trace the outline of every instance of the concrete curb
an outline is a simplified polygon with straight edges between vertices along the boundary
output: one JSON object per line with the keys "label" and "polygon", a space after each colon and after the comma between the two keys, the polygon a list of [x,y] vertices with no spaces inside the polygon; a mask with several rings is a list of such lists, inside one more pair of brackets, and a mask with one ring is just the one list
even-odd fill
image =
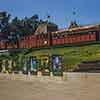
{"label": "concrete curb", "polygon": [[13,74],[15,73],[10,74],[6,73],[7,74],[3,73],[0,73],[0,80],[16,80],[29,81],[33,81],[37,80],[42,81],[48,81],[46,82],[53,81],[62,81],[73,80],[77,79],[78,80],[82,80],[91,79],[97,77],[95,78],[100,78],[100,73],[68,73],[64,72],[63,75],[63,77],[50,75],[51,76],[42,76],[41,72],[40,74],[39,72],[38,75],[29,75],[31,74],[25,75],[21,73],[19,74]]}

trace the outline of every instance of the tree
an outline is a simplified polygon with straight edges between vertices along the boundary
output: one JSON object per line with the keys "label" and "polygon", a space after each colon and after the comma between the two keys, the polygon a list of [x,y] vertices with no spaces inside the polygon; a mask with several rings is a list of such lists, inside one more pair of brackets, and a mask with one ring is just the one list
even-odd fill
{"label": "tree", "polygon": [[6,13],[8,12],[0,12],[0,31],[4,33],[7,33],[7,27],[8,27],[11,15],[9,14]]}

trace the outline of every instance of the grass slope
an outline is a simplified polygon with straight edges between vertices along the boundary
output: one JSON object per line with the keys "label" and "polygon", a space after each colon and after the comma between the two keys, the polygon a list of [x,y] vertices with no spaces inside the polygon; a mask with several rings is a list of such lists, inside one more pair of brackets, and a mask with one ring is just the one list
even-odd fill
{"label": "grass slope", "polygon": [[39,50],[33,51],[29,53],[28,52],[28,56],[32,55],[35,56],[48,55],[52,56],[50,55],[55,55],[55,54],[64,56],[63,57],[63,59],[64,69],[69,70],[74,68],[77,67],[78,64],[82,61],[89,61],[96,60],[100,60],[100,44],[94,44],[92,45],[88,45],[84,46],[86,45],[83,46],[69,47],[53,48]]}

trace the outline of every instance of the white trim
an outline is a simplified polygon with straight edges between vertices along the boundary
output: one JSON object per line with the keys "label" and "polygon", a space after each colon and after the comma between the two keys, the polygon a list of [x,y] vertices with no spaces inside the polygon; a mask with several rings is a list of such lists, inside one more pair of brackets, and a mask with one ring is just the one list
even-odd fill
{"label": "white trim", "polygon": [[0,50],[0,53],[8,52],[8,50]]}

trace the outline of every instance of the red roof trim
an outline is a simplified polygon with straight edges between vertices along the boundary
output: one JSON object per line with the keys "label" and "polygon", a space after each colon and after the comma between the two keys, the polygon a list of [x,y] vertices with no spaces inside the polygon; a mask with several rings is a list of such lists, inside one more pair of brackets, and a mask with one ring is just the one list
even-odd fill
{"label": "red roof trim", "polygon": [[97,25],[91,25],[85,26],[74,28],[69,29],[65,29],[53,32],[51,32],[52,34],[65,32],[78,32],[88,30],[96,29],[100,29],[100,25],[99,24]]}

